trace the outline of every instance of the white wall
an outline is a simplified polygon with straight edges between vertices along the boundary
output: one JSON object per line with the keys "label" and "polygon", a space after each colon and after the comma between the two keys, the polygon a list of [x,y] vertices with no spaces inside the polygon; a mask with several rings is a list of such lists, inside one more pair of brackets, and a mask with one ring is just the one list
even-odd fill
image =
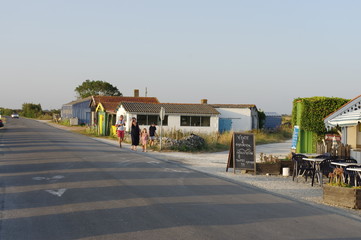
{"label": "white wall", "polygon": [[[204,133],[206,134],[218,132],[219,126],[218,127],[219,121],[219,119],[217,115],[211,116],[210,119],[210,127],[202,127],[180,126],[180,115],[174,115],[176,114],[172,115],[168,115],[168,124],[167,126],[163,126],[163,131],[167,131],[178,130],[185,132],[198,133]],[[117,113],[117,118],[118,120],[120,115],[124,115],[124,117],[126,121],[126,131],[130,131],[130,124],[132,117],[137,117],[137,115],[126,112],[122,105],[118,110]],[[140,129],[145,128],[149,129],[149,125],[140,125]],[[157,130],[159,134],[159,130],[160,126],[157,126]]]}
{"label": "white wall", "polygon": [[123,115],[124,117],[125,122],[126,120],[126,124],[125,131],[130,131],[130,124],[133,117],[137,117],[136,115],[126,112],[123,106],[121,106],[118,110],[116,116],[117,116],[117,120],[119,119],[120,115]]}
{"label": "white wall", "polygon": [[208,127],[202,127],[184,126],[180,126],[180,115],[169,115],[168,118],[168,126],[163,126],[163,130],[165,131],[180,130],[184,132],[199,133],[207,133],[205,134],[211,133],[218,132],[218,125],[219,121],[218,116],[211,116],[210,119],[210,126]]}
{"label": "white wall", "polygon": [[357,146],[360,146],[361,144],[361,124],[358,124],[357,129]]}
{"label": "white wall", "polygon": [[[201,133],[208,134],[218,132],[218,121],[219,121],[217,116],[211,116],[210,121],[210,127],[198,127],[184,126],[180,126],[180,115],[168,115],[168,125],[162,128],[164,132],[170,131],[179,130],[185,133],[195,133],[193,134]],[[149,128],[149,125],[140,125],[140,128]],[[160,126],[158,124],[157,129],[158,134],[159,134]]]}
{"label": "white wall", "polygon": [[252,113],[250,109],[248,108],[217,108],[216,110],[220,113],[219,118],[232,119],[232,131],[247,131],[252,130]]}
{"label": "white wall", "polygon": [[361,164],[361,151],[359,150],[357,150],[351,149],[350,152],[351,159],[352,158],[356,160],[357,160],[358,164]]}

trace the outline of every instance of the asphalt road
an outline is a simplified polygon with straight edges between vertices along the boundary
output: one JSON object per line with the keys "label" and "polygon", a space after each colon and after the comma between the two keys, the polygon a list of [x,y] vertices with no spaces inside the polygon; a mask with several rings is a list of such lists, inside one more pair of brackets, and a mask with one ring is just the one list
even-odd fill
{"label": "asphalt road", "polygon": [[273,195],[258,189],[217,178],[182,167],[175,163],[153,158],[146,154],[118,148],[83,136],[58,129],[39,122],[23,119],[8,119],[5,129],[0,129],[0,204],[1,209],[0,240],[21,239],[33,240],[94,239],[152,239],[156,240],[183,239],[323,239],[361,239],[361,222],[358,218],[337,213],[320,206],[315,206]]}

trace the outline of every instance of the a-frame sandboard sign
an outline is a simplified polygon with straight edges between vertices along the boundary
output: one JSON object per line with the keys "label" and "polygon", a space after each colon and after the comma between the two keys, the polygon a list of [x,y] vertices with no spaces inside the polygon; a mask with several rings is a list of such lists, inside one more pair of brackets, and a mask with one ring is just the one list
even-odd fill
{"label": "a-frame sandboard sign", "polygon": [[255,154],[256,150],[255,145],[255,137],[253,133],[248,133],[234,132],[232,138],[232,140],[229,152],[227,166],[226,171],[227,173],[229,168],[233,168],[233,172],[236,173],[236,169],[243,170],[248,170],[256,172],[256,163]]}

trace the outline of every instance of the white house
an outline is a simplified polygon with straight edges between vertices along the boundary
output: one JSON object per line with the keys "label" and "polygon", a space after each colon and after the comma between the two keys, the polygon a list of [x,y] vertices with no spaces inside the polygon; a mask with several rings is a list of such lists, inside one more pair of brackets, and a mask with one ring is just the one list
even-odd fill
{"label": "white house", "polygon": [[180,130],[184,132],[201,133],[211,133],[218,132],[219,112],[209,105],[205,104],[186,104],[164,103],[155,104],[151,103],[122,102],[118,105],[117,114],[117,119],[122,114],[127,122],[126,127],[126,131],[130,131],[130,122],[133,117],[137,118],[137,120],[141,128],[148,128],[154,121],[159,127],[160,123],[159,114],[162,106],[165,110],[165,117],[163,121],[163,131]]}
{"label": "white house", "polygon": [[252,104],[209,104],[213,107],[220,113],[219,118],[219,132],[230,131],[240,132],[245,131],[249,131],[254,129],[258,129],[259,123],[258,115],[258,111],[256,106]]}
{"label": "white house", "polygon": [[337,126],[341,128],[341,143],[347,144],[351,146],[351,156],[359,162],[357,163],[361,163],[361,95],[353,99],[331,114],[324,119],[325,126],[329,129]]}

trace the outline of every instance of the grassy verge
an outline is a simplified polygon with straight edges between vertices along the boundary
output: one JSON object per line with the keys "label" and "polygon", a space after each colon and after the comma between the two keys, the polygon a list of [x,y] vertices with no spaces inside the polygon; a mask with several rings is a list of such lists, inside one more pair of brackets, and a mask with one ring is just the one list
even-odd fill
{"label": "grassy verge", "polygon": [[[288,140],[292,137],[292,130],[286,129],[281,129],[276,131],[271,132],[262,130],[257,130],[251,131],[255,136],[256,145],[275,143],[279,143]],[[231,132],[227,132],[222,134],[206,135],[199,135],[204,138],[206,142],[206,146],[204,150],[210,152],[223,151],[228,150],[230,146],[233,133]]]}
{"label": "grassy verge", "polygon": [[[221,134],[217,133],[213,134],[196,134],[204,139],[206,144],[203,148],[199,150],[194,151],[207,152],[216,152],[228,150],[230,146],[232,137],[234,132],[226,132]],[[273,143],[279,143],[291,139],[292,135],[292,129],[288,128],[281,128],[276,131],[256,130],[250,132],[255,134],[256,145],[266,144]],[[165,132],[163,136],[173,139],[179,140],[186,137],[191,134],[186,134],[180,131],[172,131],[170,132]],[[179,149],[172,147],[171,151],[172,150],[177,151],[185,151],[181,148]]]}
{"label": "grassy verge", "polygon": [[[196,134],[205,140],[205,146],[196,152],[215,152],[224,151],[228,150],[230,146],[233,133],[231,132],[226,132],[221,134],[217,133],[213,134]],[[284,142],[292,137],[292,129],[286,128],[271,132],[263,130],[255,130],[251,132],[255,134],[256,145]],[[70,126],[69,122],[62,122],[58,124],[68,127],[70,131],[76,132],[90,137],[97,137],[107,139],[117,140],[117,136],[102,136],[98,135],[96,127],[90,127]],[[186,137],[190,135],[190,133],[184,133],[180,131],[163,132],[163,136],[169,138],[179,140]],[[124,141],[126,144],[131,142],[129,134],[126,134]],[[184,151],[184,149],[179,149],[172,147],[172,149],[163,148],[163,150]],[[159,145],[157,145],[152,147],[148,147],[148,149],[159,150]]]}

